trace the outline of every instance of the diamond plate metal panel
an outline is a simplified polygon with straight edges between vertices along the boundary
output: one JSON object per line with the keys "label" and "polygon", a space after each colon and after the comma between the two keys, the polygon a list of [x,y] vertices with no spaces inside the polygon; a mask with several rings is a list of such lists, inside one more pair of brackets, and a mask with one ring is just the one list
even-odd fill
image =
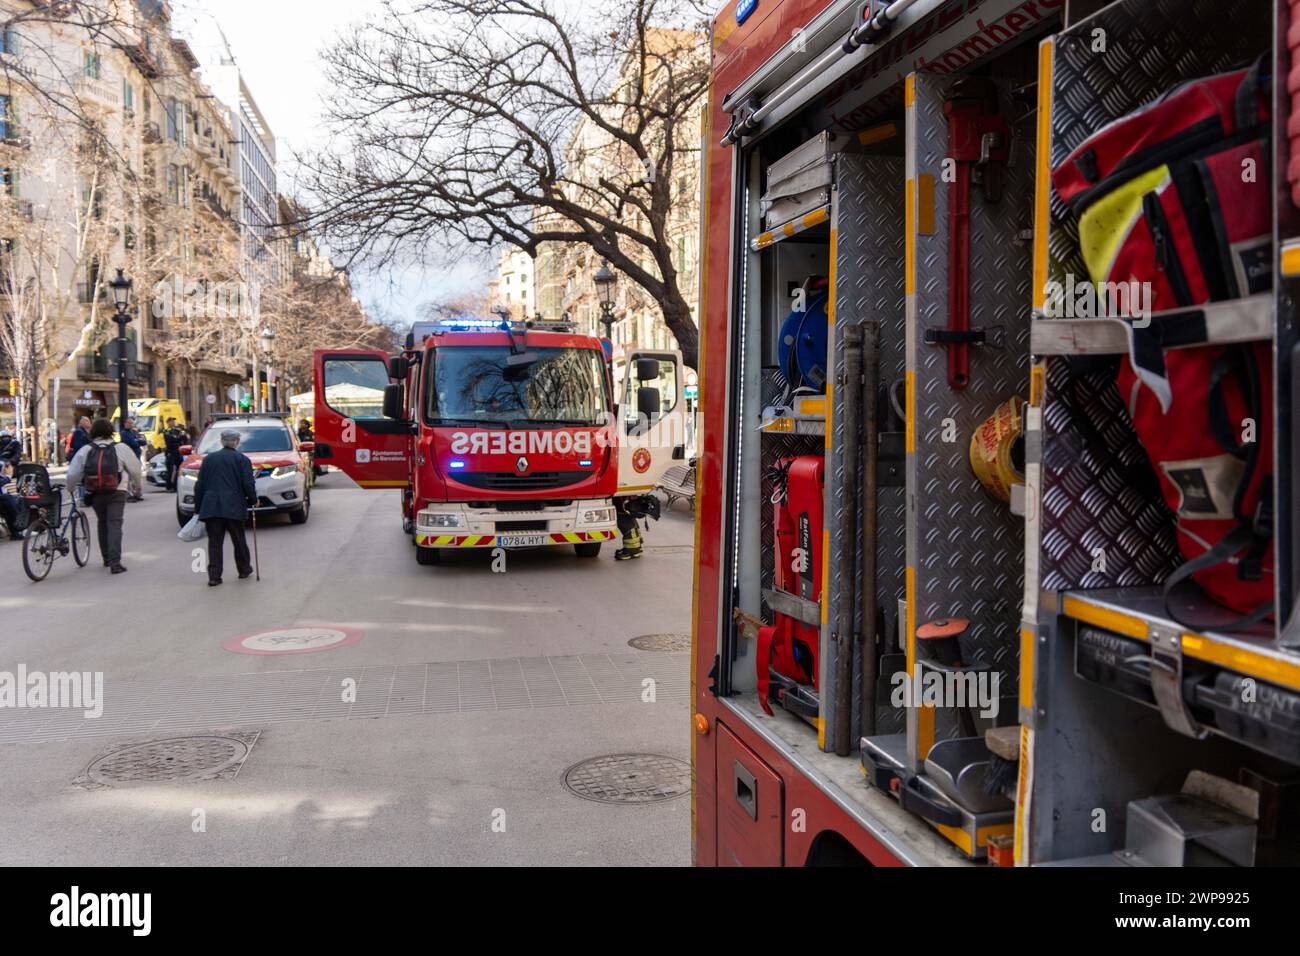
{"label": "diamond plate metal panel", "polygon": [[[837,163],[835,334],[831,369],[836,381],[841,371],[843,330],[869,320],[880,322],[879,373],[882,382],[901,382],[905,369],[903,209],[904,203],[903,162],[898,158],[844,154]],[[887,620],[882,642],[894,637],[905,562],[905,491],[901,488],[880,488],[878,501],[877,596]],[[832,574],[828,589],[828,620],[834,621],[840,600],[853,601],[855,631],[860,634],[862,626],[856,581],[841,582]],[[838,501],[848,467],[861,473],[862,457],[851,464],[835,453],[828,460],[827,501]],[[861,693],[861,650],[856,646],[851,669],[853,676],[851,749],[856,749]],[[877,733],[901,733],[905,722],[905,712],[877,705]],[[834,449],[843,449],[845,389],[837,387],[832,396]],[[837,523],[831,522],[830,566],[834,567],[840,549],[849,545],[855,548],[855,563],[860,566],[862,555],[860,534],[854,542],[841,542]],[[823,694],[827,750],[835,749],[832,694]],[[837,655],[834,646],[826,640],[826,674],[833,674]],[[856,526],[861,529],[862,509],[858,502]],[[877,700],[888,704],[887,694]]]}
{"label": "diamond plate metal panel", "polygon": [[[948,351],[922,342],[925,328],[947,328],[949,288],[948,199],[941,168],[948,151],[947,122],[942,108],[950,85],[943,79],[923,74],[916,77],[914,106],[908,115],[916,173],[935,177],[934,234],[916,236],[915,327],[908,330],[908,366],[915,379],[915,453],[908,456],[908,564],[916,570],[916,625],[942,617],[965,617],[972,622],[962,641],[963,659],[985,661],[1001,673],[1001,694],[1013,694],[1017,684],[1018,623],[1023,589],[1024,522],[980,486],[969,465],[969,443],[974,430],[1005,399],[1027,391],[1031,264],[1029,244],[1018,238],[1032,219],[1034,114],[1011,96],[1012,84],[1000,86],[1001,109],[1013,124],[1014,143],[1001,202],[990,205],[975,190],[972,200],[970,291],[972,328],[1001,327],[1002,347],[970,347],[970,384],[956,391],[948,383]],[[953,716],[940,711],[935,725],[938,738],[956,735]]]}
{"label": "diamond plate metal panel", "polygon": [[[1080,387],[1074,391],[1068,360],[1058,359],[1048,363],[1048,386],[1044,403],[1043,484],[1041,518],[1040,586],[1048,590],[1148,584],[1160,581],[1179,563],[1172,522],[1155,485],[1145,496],[1135,488],[1134,475],[1146,461],[1111,373],[1079,371]],[[1130,0],[1112,5],[1056,37],[1053,77],[1051,163],[1054,168],[1097,129],[1151,101],[1179,83],[1243,65],[1269,46],[1267,19],[1258,0]],[[1079,279],[1088,275],[1078,249],[1078,222],[1053,189],[1050,193],[1049,277],[1060,282],[1069,273]],[[1102,447],[1084,437],[1104,436]],[[1075,413],[1087,417],[1081,424],[1072,421]]]}

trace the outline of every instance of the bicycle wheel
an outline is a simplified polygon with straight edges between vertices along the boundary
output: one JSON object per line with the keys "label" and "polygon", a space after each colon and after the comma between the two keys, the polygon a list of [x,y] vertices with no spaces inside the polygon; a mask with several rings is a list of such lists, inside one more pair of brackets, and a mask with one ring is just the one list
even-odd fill
{"label": "bicycle wheel", "polygon": [[79,567],[85,567],[88,563],[92,554],[88,519],[83,512],[78,511],[71,522],[69,531],[72,542],[72,548],[74,559]]}
{"label": "bicycle wheel", "polygon": [[25,572],[32,581],[39,582],[47,576],[57,553],[57,534],[41,519],[36,522],[28,530],[23,542],[23,562]]}

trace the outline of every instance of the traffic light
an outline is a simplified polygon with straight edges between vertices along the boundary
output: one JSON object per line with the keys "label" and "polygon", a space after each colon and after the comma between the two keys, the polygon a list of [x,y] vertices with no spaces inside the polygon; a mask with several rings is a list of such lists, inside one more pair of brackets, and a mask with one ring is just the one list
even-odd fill
{"label": "traffic light", "polygon": [[18,388],[18,380],[15,378],[9,378],[9,392],[11,396],[16,396]]}
{"label": "traffic light", "polygon": [[267,401],[268,395],[268,384],[265,382],[261,382],[261,397],[263,402]]}

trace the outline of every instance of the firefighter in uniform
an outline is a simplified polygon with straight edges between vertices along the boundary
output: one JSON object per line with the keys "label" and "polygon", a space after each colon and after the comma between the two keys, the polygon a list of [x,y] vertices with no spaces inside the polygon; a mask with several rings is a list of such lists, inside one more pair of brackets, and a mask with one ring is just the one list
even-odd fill
{"label": "firefighter in uniform", "polygon": [[658,499],[652,495],[630,497],[615,497],[617,525],[623,540],[623,547],[616,551],[614,556],[617,561],[633,560],[642,557],[642,537],[638,521],[642,519],[660,520],[660,507]]}
{"label": "firefighter in uniform", "polygon": [[176,490],[177,474],[182,461],[181,447],[191,441],[187,432],[178,425],[175,418],[167,418],[168,427],[164,432],[166,475],[165,485],[167,490],[172,492]]}

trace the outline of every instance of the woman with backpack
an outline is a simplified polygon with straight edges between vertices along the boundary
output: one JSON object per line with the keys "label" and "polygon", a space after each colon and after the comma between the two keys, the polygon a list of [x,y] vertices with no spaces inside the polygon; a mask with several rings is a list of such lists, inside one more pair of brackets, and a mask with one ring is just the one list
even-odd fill
{"label": "woman with backpack", "polygon": [[79,450],[70,463],[66,481],[68,492],[75,495],[83,487],[96,516],[99,545],[105,563],[114,575],[128,570],[121,562],[123,519],[128,487],[142,485],[142,471],[139,459],[128,447],[113,440],[114,427],[109,419],[98,419],[93,423],[90,433],[90,442]]}

